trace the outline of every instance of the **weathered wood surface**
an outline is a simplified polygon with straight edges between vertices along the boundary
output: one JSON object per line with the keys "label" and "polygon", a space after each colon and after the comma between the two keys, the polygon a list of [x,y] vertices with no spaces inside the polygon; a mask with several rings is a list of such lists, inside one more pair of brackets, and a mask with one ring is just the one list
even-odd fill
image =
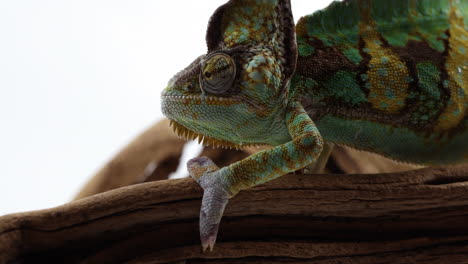
{"label": "weathered wood surface", "polygon": [[289,175],[261,186],[242,192],[229,203],[222,222],[218,242],[213,253],[201,253],[198,237],[198,214],[202,190],[190,179],[167,180],[139,184],[114,190],[72,202],[52,209],[9,215],[0,218],[0,263],[90,263],[321,263],[468,263],[468,167],[459,166],[448,168],[435,168],[388,174],[326,175]]}

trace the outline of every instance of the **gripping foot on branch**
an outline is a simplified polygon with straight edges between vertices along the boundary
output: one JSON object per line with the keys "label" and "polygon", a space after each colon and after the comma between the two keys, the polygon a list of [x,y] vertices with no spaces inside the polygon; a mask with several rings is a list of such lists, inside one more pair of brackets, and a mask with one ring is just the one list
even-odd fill
{"label": "gripping foot on branch", "polygon": [[230,197],[228,191],[217,181],[218,177],[217,174],[221,173],[218,166],[210,159],[206,157],[198,157],[188,161],[187,166],[191,177],[203,188],[204,192],[201,206],[199,223],[201,244],[202,242],[203,252],[209,247],[211,252],[215,244],[220,222],[225,208]]}

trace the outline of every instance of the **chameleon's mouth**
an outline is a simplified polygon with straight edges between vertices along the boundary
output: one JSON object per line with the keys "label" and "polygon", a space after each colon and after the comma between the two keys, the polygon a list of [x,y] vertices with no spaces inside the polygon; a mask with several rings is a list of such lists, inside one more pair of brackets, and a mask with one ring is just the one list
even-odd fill
{"label": "chameleon's mouth", "polygon": [[224,97],[205,95],[174,95],[166,93],[164,93],[160,96],[162,96],[163,100],[170,102],[189,103],[201,104],[203,102],[209,105],[229,105],[242,103],[242,100],[238,97]]}
{"label": "chameleon's mouth", "polygon": [[[180,93],[172,91],[168,91],[161,94],[161,105],[163,114],[170,120],[170,125],[176,134],[186,140],[196,140],[200,143],[206,146],[211,146],[219,148],[236,149],[240,149],[244,147],[257,146],[261,146],[266,145],[261,143],[247,142],[236,142],[236,133],[233,126],[226,131],[222,129],[218,131],[219,137],[214,137],[206,135],[213,131],[216,127],[215,121],[220,113],[224,113],[225,109],[230,109],[229,114],[236,115],[236,105],[244,105],[249,103],[237,96],[224,97],[199,94],[191,94],[181,95]],[[222,118],[224,121],[227,117],[223,114]],[[205,115],[207,111],[211,114]]]}
{"label": "chameleon's mouth", "polygon": [[236,149],[238,150],[244,147],[261,146],[260,144],[238,144],[234,143],[224,140],[215,138],[200,134],[189,129],[173,120],[170,120],[170,125],[169,125],[178,136],[183,138],[186,140],[198,140],[198,144],[202,144],[205,146],[212,146],[217,148]]}

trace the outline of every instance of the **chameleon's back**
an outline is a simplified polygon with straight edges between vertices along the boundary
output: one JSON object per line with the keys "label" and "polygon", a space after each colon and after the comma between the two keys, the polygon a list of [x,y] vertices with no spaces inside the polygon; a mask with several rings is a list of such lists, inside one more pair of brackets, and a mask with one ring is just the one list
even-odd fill
{"label": "chameleon's back", "polygon": [[335,2],[326,9],[301,19],[296,28],[299,54],[296,72],[290,89],[303,89],[305,94],[303,104],[316,123],[323,137],[327,140],[383,154],[394,159],[417,163],[432,164],[445,164],[468,160],[468,0],[351,0],[342,2]]}

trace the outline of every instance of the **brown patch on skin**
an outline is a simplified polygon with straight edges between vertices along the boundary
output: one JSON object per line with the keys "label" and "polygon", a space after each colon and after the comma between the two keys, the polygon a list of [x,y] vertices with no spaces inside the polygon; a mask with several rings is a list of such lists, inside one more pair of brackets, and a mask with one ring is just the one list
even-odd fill
{"label": "brown patch on skin", "polygon": [[355,72],[357,68],[340,50],[335,47],[327,47],[319,38],[314,38],[313,41],[306,40],[307,44],[313,47],[315,51],[311,56],[301,56],[298,58],[298,62],[296,70],[296,74],[319,81],[326,79],[338,71],[342,70],[347,71]]}
{"label": "brown patch on skin", "polygon": [[389,47],[393,49],[402,59],[406,61],[410,61],[416,64],[421,62],[425,62],[429,61],[435,65],[440,69],[445,60],[444,55],[433,48],[429,46],[429,44],[424,41],[409,40],[404,47],[394,47],[389,45]]}
{"label": "brown patch on skin", "polygon": [[250,111],[254,113],[259,117],[262,118],[267,117],[271,115],[272,109],[269,107],[265,105],[257,103],[258,104],[247,104],[249,108],[249,112]]}

